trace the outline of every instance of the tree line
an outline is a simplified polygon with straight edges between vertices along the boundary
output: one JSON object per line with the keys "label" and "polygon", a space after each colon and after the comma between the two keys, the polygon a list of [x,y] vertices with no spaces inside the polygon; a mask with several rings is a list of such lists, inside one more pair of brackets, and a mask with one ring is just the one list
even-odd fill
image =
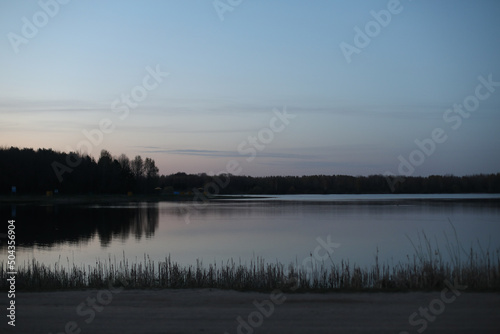
{"label": "tree line", "polygon": [[[193,174],[178,173],[160,177],[160,186],[175,189],[196,189],[209,195],[226,194],[234,195],[240,194],[354,194],[399,193],[500,193],[500,173],[494,174],[482,174],[466,176],[440,175],[434,175],[426,177],[407,177],[397,182],[389,180],[383,175],[357,176],[339,175],[276,176],[260,177],[227,175],[219,176],[211,176],[204,174]],[[392,189],[389,183],[393,185]]]}
{"label": "tree line", "polygon": [[[86,194],[90,193],[111,194],[133,192],[144,193],[153,192],[159,181],[159,171],[153,159],[137,156],[131,160],[124,154],[114,158],[107,150],[102,150],[98,161],[86,154],[57,152],[50,149],[41,149],[35,150],[26,148],[22,149],[12,147],[10,148],[0,148],[0,193],[11,193],[12,187],[16,186],[16,193],[23,194],[43,194],[49,191],[67,194]],[[78,163],[71,165],[71,161]]]}
{"label": "tree line", "polygon": [[[138,156],[131,160],[124,154],[114,158],[107,150],[102,150],[98,159],[76,153],[57,152],[49,149],[0,148],[0,193],[5,194],[10,193],[14,185],[18,194],[43,194],[47,191],[57,191],[62,194],[126,194],[127,192],[168,194],[202,192],[210,195],[225,194],[344,194],[379,193],[500,193],[500,173],[462,176],[444,175],[433,175],[425,177],[414,176],[402,178],[397,182],[382,175],[358,176],[334,175],[280,176],[257,177],[238,175],[217,175],[176,173],[168,175],[159,175],[154,159]],[[67,167],[70,161],[78,161],[78,166],[71,168]]]}

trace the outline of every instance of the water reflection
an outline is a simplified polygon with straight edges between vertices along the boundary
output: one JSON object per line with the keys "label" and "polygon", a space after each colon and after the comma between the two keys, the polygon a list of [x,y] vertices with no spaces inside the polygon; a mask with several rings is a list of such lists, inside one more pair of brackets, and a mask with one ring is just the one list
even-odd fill
{"label": "water reflection", "polygon": [[[16,245],[27,247],[35,246],[48,247],[65,243],[80,245],[86,244],[92,239],[97,236],[102,247],[107,247],[116,239],[124,241],[133,235],[135,239],[150,238],[154,235],[159,223],[159,212],[157,203],[150,204],[117,206],[80,206],[59,204],[38,206],[39,205],[0,205],[0,217],[9,217],[16,220]],[[5,247],[7,243],[3,242],[0,247]]]}
{"label": "water reflection", "polygon": [[[163,261],[168,256],[182,264],[196,264],[198,259],[210,263],[232,259],[249,262],[255,255],[272,262],[277,261],[287,264],[307,257],[315,250],[318,236],[325,240],[329,235],[332,241],[342,245],[334,250],[333,261],[347,259],[360,265],[372,265],[377,249],[381,260],[396,263],[414,254],[412,243],[423,230],[433,243],[440,247],[446,257],[447,236],[453,237],[455,229],[462,245],[466,249],[480,245],[482,249],[496,250],[500,245],[500,202],[487,200],[465,201],[434,201],[406,200],[394,201],[380,201],[337,202],[297,201],[223,201],[195,207],[190,203],[171,202],[110,205],[63,205],[41,206],[16,205],[16,240],[21,246],[17,252],[20,262],[34,258],[46,264],[54,264],[62,257],[68,257],[77,264],[91,264],[100,259],[125,257],[132,262],[141,262],[146,253],[153,261]],[[2,218],[12,213],[12,206],[0,206]],[[184,220],[189,212],[189,221]]]}

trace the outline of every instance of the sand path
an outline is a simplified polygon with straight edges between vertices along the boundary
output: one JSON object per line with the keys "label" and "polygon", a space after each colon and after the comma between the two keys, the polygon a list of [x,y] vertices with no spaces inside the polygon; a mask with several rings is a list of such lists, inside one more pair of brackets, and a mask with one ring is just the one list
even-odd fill
{"label": "sand path", "polygon": [[[421,330],[426,333],[500,333],[500,293],[472,293],[464,292],[457,296],[450,292],[442,296],[440,292],[378,293],[281,294],[211,290],[87,290],[83,291],[24,293],[16,293],[16,327],[7,325],[7,311],[3,308],[0,333],[96,333],[237,333],[399,333],[403,332],[416,333]],[[418,314],[419,308],[430,309],[423,315]],[[409,316],[415,312],[413,325],[409,323]]]}

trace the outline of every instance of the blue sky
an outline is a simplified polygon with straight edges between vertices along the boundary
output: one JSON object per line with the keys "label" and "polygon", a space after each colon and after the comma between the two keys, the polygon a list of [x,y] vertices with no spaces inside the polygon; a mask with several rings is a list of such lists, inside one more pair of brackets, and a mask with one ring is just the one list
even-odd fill
{"label": "blue sky", "polygon": [[[113,155],[153,157],[164,175],[180,171],[191,173],[226,171],[228,161],[237,160],[244,175],[281,175],[336,174],[363,175],[390,173],[408,175],[492,173],[500,171],[500,121],[500,86],[485,86],[478,78],[500,83],[500,1],[413,0],[389,1],[225,0],[159,1],[82,1],[0,1],[0,144],[4,146],[47,148],[63,151],[79,149],[97,158],[101,149],[108,149]],[[356,26],[371,40],[347,59],[340,46],[344,43],[356,48]],[[292,116],[281,132],[270,130],[270,121],[285,110]],[[446,140],[427,145],[427,153],[414,142],[431,140],[434,129],[442,129]],[[141,97],[124,114],[122,95]],[[465,103],[474,111],[446,113],[453,105]],[[246,153],[251,146],[249,135],[258,139],[255,160]],[[107,118],[113,130],[101,131],[98,124]],[[149,72],[157,69],[165,74],[156,82]],[[381,15],[382,23],[375,21],[372,11]],[[83,132],[95,134],[93,144]],[[144,90],[144,80],[155,88]],[[401,157],[411,166],[401,167]],[[477,86],[483,99],[475,97]]]}

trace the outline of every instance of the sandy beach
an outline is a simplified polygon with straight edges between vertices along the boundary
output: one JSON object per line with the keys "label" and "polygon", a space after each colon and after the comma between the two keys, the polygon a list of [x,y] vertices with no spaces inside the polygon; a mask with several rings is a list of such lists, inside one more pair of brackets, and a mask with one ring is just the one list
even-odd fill
{"label": "sandy beach", "polygon": [[81,291],[16,293],[16,327],[9,326],[4,314],[0,328],[2,333],[58,333],[255,333],[470,333],[497,333],[500,329],[500,293],[474,293],[460,292],[456,297],[450,290],[444,295],[440,292],[378,293],[320,293],[293,294],[244,292],[213,290],[205,289],[201,290],[89,290]]}

